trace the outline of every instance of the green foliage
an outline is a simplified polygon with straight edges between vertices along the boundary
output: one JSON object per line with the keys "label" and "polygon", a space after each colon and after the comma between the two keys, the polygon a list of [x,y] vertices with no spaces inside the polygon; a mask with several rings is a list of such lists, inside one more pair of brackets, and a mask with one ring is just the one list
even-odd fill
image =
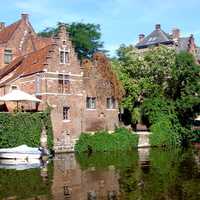
{"label": "green foliage", "polygon": [[191,143],[192,142],[196,142],[200,143],[200,130],[192,130],[190,136],[189,134],[190,138]]}
{"label": "green foliage", "polygon": [[20,145],[25,144],[32,147],[38,147],[40,144],[40,137],[41,131],[44,125],[47,128],[48,146],[51,149],[53,146],[53,135],[51,121],[49,111],[43,111],[45,112],[28,113],[24,112],[10,113],[0,113],[0,148],[4,148],[15,147]]}
{"label": "green foliage", "polygon": [[153,135],[151,135],[151,142],[156,145],[164,145],[186,143],[189,141],[191,132],[192,122],[200,112],[200,67],[195,62],[194,56],[189,53],[183,52],[176,54],[175,49],[162,46],[152,48],[143,52],[139,51],[132,46],[127,47],[123,45],[118,49],[118,57],[112,60],[113,69],[117,72],[118,76],[122,83],[126,92],[122,105],[132,113],[132,123],[137,123],[140,115],[141,120],[146,122],[150,127],[151,131],[153,131]]}
{"label": "green foliage", "polygon": [[183,132],[179,122],[176,115],[175,107],[173,102],[160,97],[154,97],[156,98],[147,99],[144,101],[142,106],[143,114],[149,121],[151,125],[149,130],[153,133],[150,136],[150,144],[153,146],[176,146],[181,144],[181,133]]}
{"label": "green foliage", "polygon": [[13,197],[18,200],[31,198],[35,198],[39,196],[44,196],[48,199],[52,199],[52,196],[50,192],[51,190],[53,174],[53,165],[51,164],[52,165],[48,165],[48,177],[44,182],[41,176],[40,175],[40,169],[34,169],[24,170],[20,171],[16,170],[1,169],[0,172],[0,187],[1,185],[0,194],[0,199],[5,199]]}
{"label": "green foliage", "polygon": [[[72,42],[75,47],[75,51],[78,53],[78,57],[81,59],[86,58],[91,58],[93,54],[97,51],[102,51],[103,46],[103,42],[100,41],[101,39],[100,25],[96,24],[78,22],[80,23],[77,23],[74,22],[70,24],[65,24],[66,27],[68,31]],[[52,27],[47,28],[38,34],[39,36],[46,37],[50,37],[57,34],[58,32],[59,26],[64,23],[58,23],[56,28],[52,28]]]}
{"label": "green foliage", "polygon": [[97,132],[93,135],[92,135],[88,133],[82,133],[80,137],[75,146],[75,151],[80,153],[81,152],[96,152],[123,151],[129,151],[133,149],[135,147],[137,147],[138,141],[138,135],[134,134],[123,128],[116,129],[115,133],[109,134],[109,133],[105,131]]}
{"label": "green foliage", "polygon": [[119,169],[123,168],[128,167],[133,163],[137,163],[138,156],[136,151],[124,152],[119,151],[117,152],[97,152],[93,154],[89,155],[86,153],[76,153],[76,159],[79,163],[81,167],[82,170],[86,170],[91,167],[95,167],[97,169],[106,169],[110,166],[115,166],[115,168]]}

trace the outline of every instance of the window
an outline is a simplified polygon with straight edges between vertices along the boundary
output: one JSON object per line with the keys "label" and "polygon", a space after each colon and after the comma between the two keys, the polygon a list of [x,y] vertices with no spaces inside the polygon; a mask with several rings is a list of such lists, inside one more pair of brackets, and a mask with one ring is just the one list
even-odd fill
{"label": "window", "polygon": [[18,89],[17,85],[11,85],[11,92],[13,90],[17,90]]}
{"label": "window", "polygon": [[87,109],[96,109],[96,97],[87,97],[86,101],[86,105]]}
{"label": "window", "polygon": [[109,97],[108,99],[107,97],[107,109],[115,109],[116,107],[116,102],[114,98],[113,97]]}
{"label": "window", "polygon": [[5,64],[9,64],[12,60],[12,50],[4,50],[4,62]]}
{"label": "window", "polygon": [[69,75],[67,75],[59,74],[58,77],[58,92],[61,93],[69,93],[70,89],[70,86]]}
{"label": "window", "polygon": [[60,63],[63,64],[69,63],[69,53],[67,49],[65,48],[61,48],[63,49],[60,49],[59,53],[60,51]]}
{"label": "window", "polygon": [[68,106],[64,106],[63,109],[63,120],[69,120],[69,111],[70,107]]}

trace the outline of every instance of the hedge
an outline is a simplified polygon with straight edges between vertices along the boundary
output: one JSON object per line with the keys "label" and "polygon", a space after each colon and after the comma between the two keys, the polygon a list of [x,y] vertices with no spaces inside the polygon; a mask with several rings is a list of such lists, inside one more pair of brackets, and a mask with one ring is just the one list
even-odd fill
{"label": "hedge", "polygon": [[0,148],[5,148],[14,147],[25,144],[31,147],[38,147],[40,144],[40,136],[43,126],[46,126],[47,130],[48,144],[48,148],[52,150],[53,144],[53,134],[51,121],[50,116],[50,112],[48,111],[43,111],[45,112],[40,112],[30,113],[26,112],[8,113],[0,113]]}
{"label": "hedge", "polygon": [[80,137],[75,146],[75,151],[78,152],[101,152],[120,151],[129,151],[137,147],[138,143],[138,135],[132,133],[127,130],[128,129],[122,128],[118,128],[114,133],[110,134],[109,133],[105,131],[97,132],[96,133],[92,135],[88,133],[82,133]]}

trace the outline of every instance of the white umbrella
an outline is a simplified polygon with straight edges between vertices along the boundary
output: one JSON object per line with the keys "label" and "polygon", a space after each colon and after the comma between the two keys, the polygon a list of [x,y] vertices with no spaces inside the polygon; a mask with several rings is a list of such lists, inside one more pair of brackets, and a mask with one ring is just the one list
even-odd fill
{"label": "white umbrella", "polygon": [[11,92],[1,97],[0,96],[0,101],[10,101],[17,102],[17,111],[18,109],[18,102],[23,101],[39,102],[41,102],[41,100],[32,95],[29,94],[20,90],[12,90]]}
{"label": "white umbrella", "polygon": [[29,94],[20,90],[12,90],[12,91],[4,96],[0,97],[0,101],[28,101],[37,102],[41,102],[41,100],[32,95]]}

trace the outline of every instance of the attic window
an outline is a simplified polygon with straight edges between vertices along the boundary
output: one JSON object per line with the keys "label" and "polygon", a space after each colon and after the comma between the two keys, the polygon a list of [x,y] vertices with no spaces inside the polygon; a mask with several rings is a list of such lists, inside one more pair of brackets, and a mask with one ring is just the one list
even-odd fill
{"label": "attic window", "polygon": [[12,50],[5,49],[4,52],[4,62],[5,64],[9,64],[12,60],[12,55],[13,57],[12,52]]}
{"label": "attic window", "polygon": [[60,64],[64,64],[69,63],[69,52],[67,48],[63,48],[59,50],[60,60]]}

